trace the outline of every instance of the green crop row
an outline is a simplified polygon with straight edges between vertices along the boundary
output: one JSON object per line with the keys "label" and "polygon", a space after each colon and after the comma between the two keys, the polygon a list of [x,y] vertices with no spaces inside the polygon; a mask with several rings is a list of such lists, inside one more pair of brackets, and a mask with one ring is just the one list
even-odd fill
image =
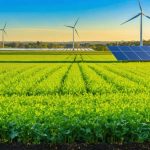
{"label": "green crop row", "polygon": [[[7,68],[8,64],[2,64],[6,67],[1,67],[0,82],[0,95],[10,96],[14,95],[18,95],[22,96],[23,95],[27,96],[32,95],[48,95],[55,94],[53,95],[60,94],[85,94],[83,93],[100,94],[123,93],[133,93],[131,92],[137,93],[141,92],[149,93],[150,85],[149,83],[150,79],[149,74],[150,76],[150,71],[146,70],[146,68],[144,73],[142,68],[138,67],[141,64],[129,64],[131,65],[124,64],[124,66],[121,64],[99,64],[101,65],[95,64],[62,64],[24,64],[20,65],[16,64],[12,65],[12,69],[10,66]],[[139,71],[133,71],[132,65],[137,65]],[[148,63],[142,67],[147,67]],[[122,67],[122,69],[119,68]]]}
{"label": "green crop row", "polygon": [[101,142],[114,143],[137,142],[142,142],[149,141],[150,137],[150,95],[144,94],[129,94],[117,94],[103,95],[82,95],[74,96],[70,95],[62,96],[24,96],[0,97],[0,136],[1,142],[10,142],[14,141],[26,143],[39,143],[43,142],[52,143],[70,143],[79,142],[96,143]]}
{"label": "green crop row", "polygon": [[76,60],[81,61],[81,63],[73,63],[41,64],[0,64],[0,142],[9,142],[38,143],[46,142],[49,143],[72,143],[76,142],[97,143],[101,142],[114,143],[137,142],[150,142],[150,68],[150,63],[113,63],[109,64],[105,63],[83,63],[82,60],[90,58],[92,56],[86,56],[86,57],[78,55],[76,56],[71,55],[66,57],[69,60]]}
{"label": "green crop row", "polygon": [[24,54],[20,55],[0,55],[0,62],[23,62],[21,61],[26,62],[59,62],[72,61],[76,60],[77,61],[114,61],[116,60],[113,55],[109,54],[111,55],[95,55],[93,54],[94,55],[79,54],[81,53],[74,55],[65,54],[67,55],[33,55],[35,54],[31,55],[22,55]]}

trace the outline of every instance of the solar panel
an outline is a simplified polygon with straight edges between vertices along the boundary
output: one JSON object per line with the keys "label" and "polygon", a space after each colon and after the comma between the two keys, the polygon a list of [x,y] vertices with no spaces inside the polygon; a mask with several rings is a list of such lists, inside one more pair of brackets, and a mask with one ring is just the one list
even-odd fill
{"label": "solar panel", "polygon": [[144,52],[137,52],[137,55],[139,55],[142,61],[143,60],[150,60],[150,56]]}
{"label": "solar panel", "polygon": [[122,61],[128,60],[127,56],[124,55],[119,48],[119,47],[110,46],[109,48],[113,54],[117,59],[117,60]]}
{"label": "solar panel", "polygon": [[150,47],[148,46],[110,46],[108,47],[109,49],[116,58],[117,60],[122,61],[150,61]]}
{"label": "solar panel", "polygon": [[145,52],[146,53],[150,56],[150,47],[148,46],[144,46],[140,49],[143,49]]}
{"label": "solar panel", "polygon": [[150,52],[150,46],[144,46],[142,47],[141,48],[145,51]]}
{"label": "solar panel", "polygon": [[141,59],[136,55],[134,54],[136,53],[130,52],[125,52],[126,56],[130,59],[127,60],[136,60],[134,61],[139,60]]}
{"label": "solar panel", "polygon": [[143,49],[139,46],[132,46],[131,48],[136,52],[141,52],[142,51],[143,53]]}

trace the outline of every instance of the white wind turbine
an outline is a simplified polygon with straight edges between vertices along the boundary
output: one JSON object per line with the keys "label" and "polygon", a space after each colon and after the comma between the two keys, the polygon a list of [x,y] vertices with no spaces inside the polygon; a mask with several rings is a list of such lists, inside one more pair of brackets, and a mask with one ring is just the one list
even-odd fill
{"label": "white wind turbine", "polygon": [[129,22],[134,19],[140,16],[140,46],[143,46],[143,16],[148,17],[146,18],[150,19],[150,17],[144,14],[143,11],[140,1],[141,0],[138,0],[140,11],[140,13],[139,13],[135,16],[127,21],[121,24],[122,25],[128,22]]}
{"label": "white wind turbine", "polygon": [[6,29],[6,25],[8,24],[5,23],[4,27],[1,29],[0,30],[2,33],[2,44],[4,49],[5,45],[5,39],[4,38],[5,34],[7,34],[5,30]]}
{"label": "white wind turbine", "polygon": [[75,31],[78,36],[79,38],[78,30],[77,32],[76,26],[79,20],[79,18],[78,18],[74,25],[75,26],[66,26],[65,24],[65,27],[71,28],[73,31],[73,52],[75,49]]}

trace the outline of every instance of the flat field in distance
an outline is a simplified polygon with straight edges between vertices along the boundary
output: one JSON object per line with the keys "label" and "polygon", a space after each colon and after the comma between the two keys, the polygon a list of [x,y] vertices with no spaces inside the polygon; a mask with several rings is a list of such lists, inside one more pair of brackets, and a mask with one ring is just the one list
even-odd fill
{"label": "flat field in distance", "polygon": [[40,62],[44,63],[45,62],[53,62],[51,63],[60,62],[79,62],[83,61],[86,62],[90,61],[94,62],[109,61],[116,61],[116,60],[112,54],[108,52],[99,52],[93,51],[89,52],[85,51],[69,51],[32,51],[0,51],[0,62],[35,62],[35,63],[37,62],[41,63]]}
{"label": "flat field in distance", "polygon": [[70,54],[34,55],[33,53],[29,54],[8,54],[0,54],[0,137],[1,142],[9,142],[16,141],[26,143],[42,143],[43,141],[49,143],[73,143],[77,142],[92,143],[115,143],[138,142],[147,142],[150,138],[150,67],[150,63],[135,63],[117,63],[114,57],[109,54],[88,54],[82,53]]}

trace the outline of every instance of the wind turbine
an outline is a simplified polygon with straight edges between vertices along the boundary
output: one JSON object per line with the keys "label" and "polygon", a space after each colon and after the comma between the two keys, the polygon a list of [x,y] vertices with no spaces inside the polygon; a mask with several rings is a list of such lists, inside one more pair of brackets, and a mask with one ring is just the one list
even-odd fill
{"label": "wind turbine", "polygon": [[75,49],[75,31],[78,36],[79,38],[78,30],[77,32],[76,26],[79,20],[79,18],[78,18],[74,25],[75,26],[66,26],[65,24],[65,27],[71,28],[73,31],[73,52]]}
{"label": "wind turbine", "polygon": [[0,30],[2,33],[2,40],[3,47],[4,49],[5,45],[4,35],[7,34],[5,30],[6,29],[6,25],[8,24],[5,23],[4,27],[1,29]]}
{"label": "wind turbine", "polygon": [[143,46],[143,16],[144,16],[149,19],[150,19],[150,17],[144,14],[143,11],[140,1],[141,0],[138,0],[140,10],[140,14],[139,12],[138,14],[127,21],[121,24],[121,25],[126,24],[126,23],[132,21],[130,20],[134,20],[134,19],[139,17],[140,15],[140,46]]}

